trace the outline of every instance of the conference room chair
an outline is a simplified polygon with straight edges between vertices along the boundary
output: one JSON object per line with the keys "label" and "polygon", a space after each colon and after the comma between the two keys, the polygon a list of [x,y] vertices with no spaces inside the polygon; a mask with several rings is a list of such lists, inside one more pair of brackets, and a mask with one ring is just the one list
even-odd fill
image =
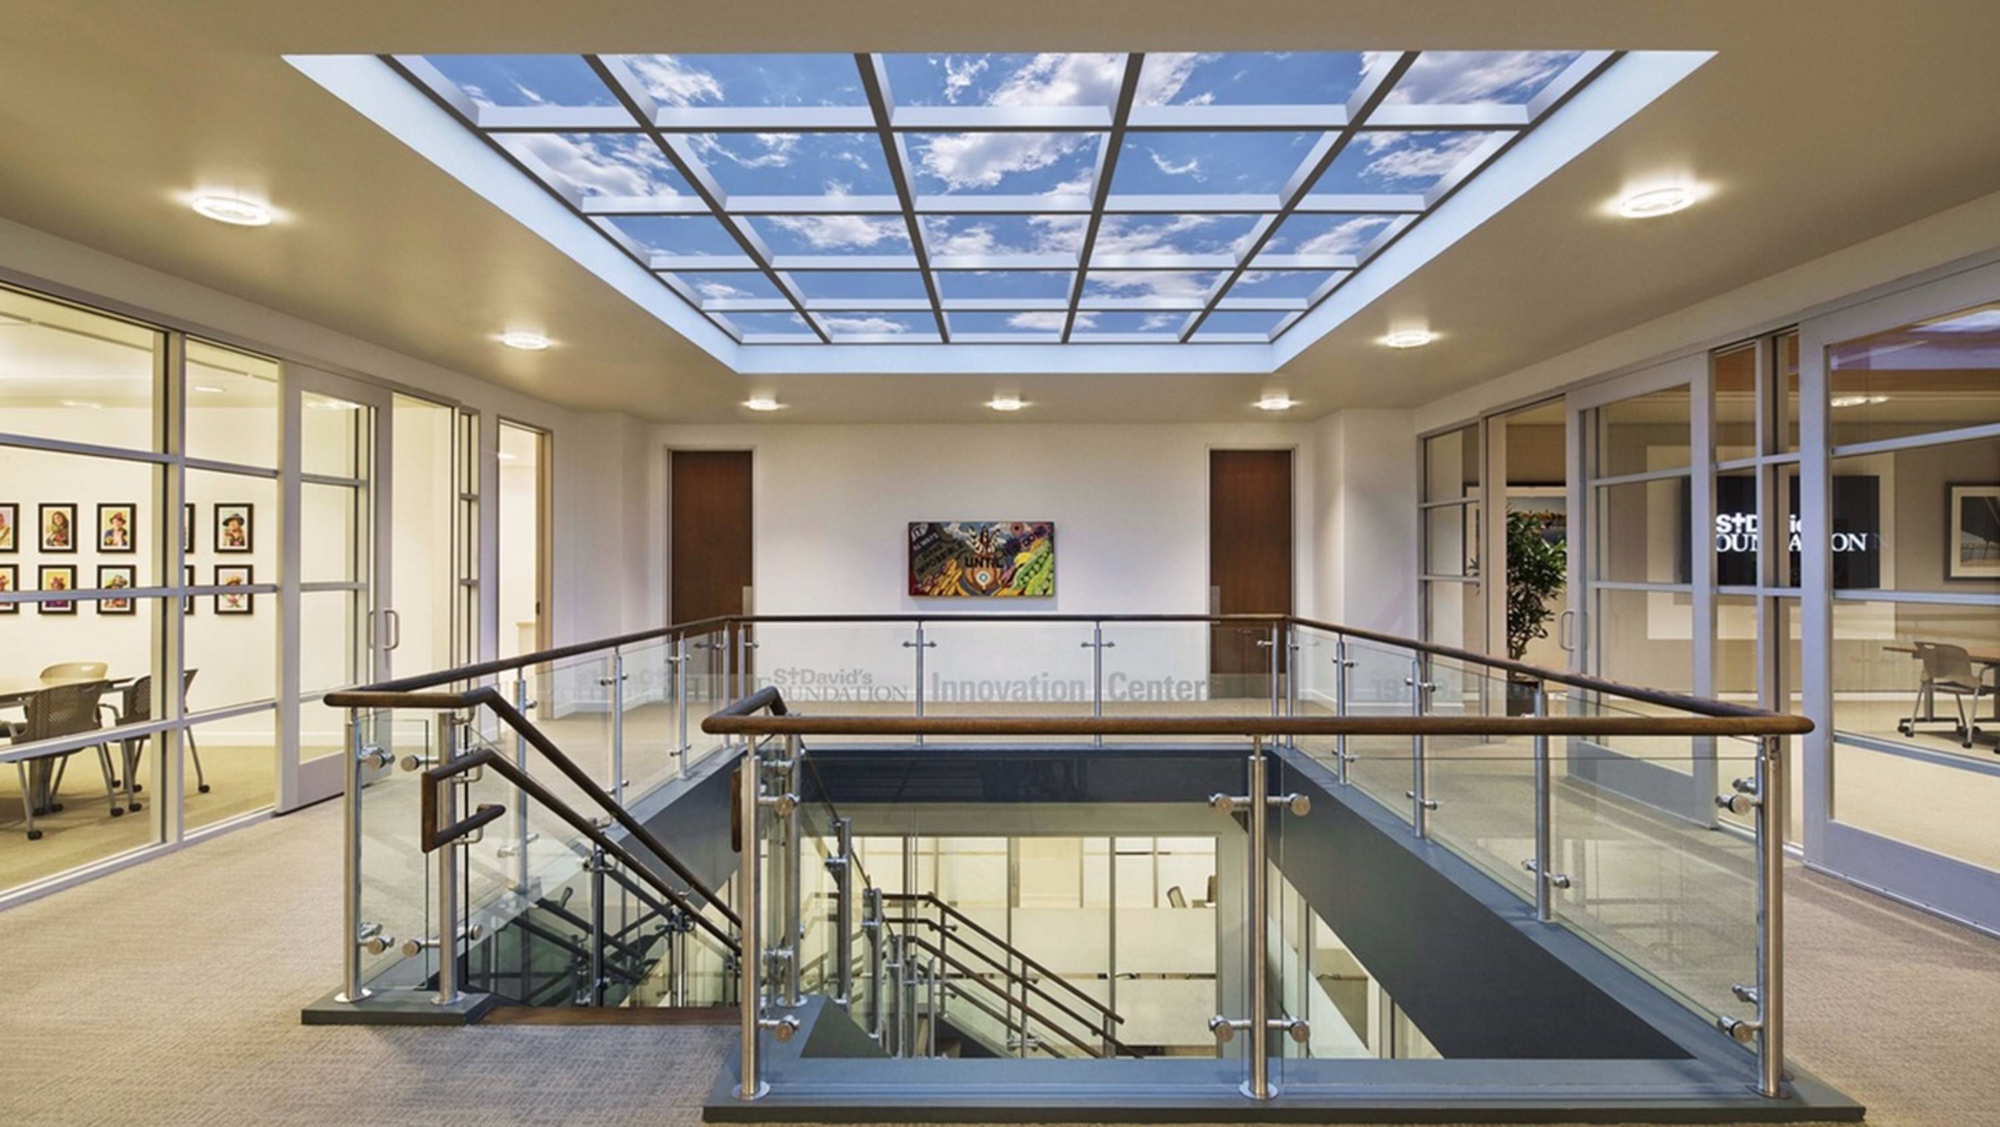
{"label": "conference room chair", "polygon": [[[101,680],[51,686],[33,694],[25,701],[26,721],[10,728],[15,743],[25,744],[102,730],[100,704],[110,682]],[[66,767],[68,758],[81,748],[18,759],[16,763],[24,809],[27,838],[32,841],[44,836],[34,825],[36,795],[30,784],[31,768],[37,766],[45,773],[55,767]],[[114,818],[124,814],[113,782],[108,745],[98,744],[96,748],[105,783],[109,812]],[[47,812],[59,812],[63,806],[55,800],[59,775],[46,789]]]}
{"label": "conference room chair", "polygon": [[[1996,692],[1975,673],[1967,648],[1951,644],[1917,641],[1912,643],[1922,667],[1922,679],[1919,690],[1917,708],[1913,709],[1912,716],[1922,715],[1921,709],[1926,693],[1934,703],[1937,694],[1944,693],[1953,697],[1958,716],[1956,735],[1965,749],[1973,748],[1980,701]],[[1915,721],[1906,721],[1902,726],[1904,735],[1914,735]]]}
{"label": "conference room chair", "polygon": [[[138,678],[122,689],[120,704],[109,707],[115,724],[143,723],[151,719],[151,690],[152,676],[148,674]],[[122,742],[123,777],[129,809],[142,809],[131,796],[144,788],[136,782],[139,759],[149,737],[127,737]],[[193,732],[190,728],[184,735],[196,772],[199,793],[210,793],[211,787],[205,780],[205,773]],[[199,669],[184,670],[182,681],[182,707],[184,713],[187,694]]]}

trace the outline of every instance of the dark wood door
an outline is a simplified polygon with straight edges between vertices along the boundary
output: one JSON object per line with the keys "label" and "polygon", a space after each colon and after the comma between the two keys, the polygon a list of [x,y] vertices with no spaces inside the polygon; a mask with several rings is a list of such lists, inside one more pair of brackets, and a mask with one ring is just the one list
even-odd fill
{"label": "dark wood door", "polygon": [[[1284,450],[1218,450],[1210,452],[1209,525],[1209,570],[1213,611],[1224,614],[1290,614],[1293,608],[1293,530],[1292,453]],[[1217,697],[1268,697],[1271,692],[1272,652],[1276,649],[1281,675],[1286,656],[1281,645],[1273,647],[1270,629],[1218,626],[1212,632],[1210,659],[1211,693]]]}
{"label": "dark wood door", "polygon": [[752,454],[747,451],[672,451],[671,460],[670,621],[678,623],[745,612],[744,589],[752,585]]}

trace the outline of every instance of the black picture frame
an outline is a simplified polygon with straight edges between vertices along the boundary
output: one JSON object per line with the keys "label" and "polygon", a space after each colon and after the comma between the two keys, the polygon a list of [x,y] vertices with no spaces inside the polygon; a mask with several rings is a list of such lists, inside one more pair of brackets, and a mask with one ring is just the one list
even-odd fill
{"label": "black picture frame", "polygon": [[[43,502],[38,507],[38,544],[41,552],[47,554],[74,554],[78,551],[76,529],[77,504],[72,502],[58,503]],[[67,530],[66,546],[59,544],[53,547],[49,532],[49,519],[54,514],[62,514]]]}
{"label": "black picture frame", "polygon": [[[2000,482],[1952,481],[1945,486],[1944,552],[1945,570],[1944,579],[1948,582],[1975,583],[1991,583],[2000,576],[2000,569],[1968,569],[1962,556],[1966,511],[1963,502],[1982,498],[1994,506],[2000,506]],[[1980,539],[1990,539],[1991,526],[1983,522],[1992,512],[1981,510]]]}
{"label": "black picture frame", "polygon": [[[0,592],[18,592],[20,588],[18,564],[0,564]],[[0,603],[0,615],[19,614],[21,603]]]}
{"label": "black picture frame", "polygon": [[197,505],[192,502],[186,502],[184,506],[182,526],[182,550],[184,554],[190,554],[196,551]]}
{"label": "black picture frame", "polygon": [[[246,502],[240,503],[217,502],[213,506],[212,550],[219,554],[247,554],[254,551],[254,504]],[[233,519],[240,519],[242,523],[240,543],[227,533],[227,524]]]}
{"label": "black picture frame", "polygon": [[19,502],[5,502],[0,504],[0,554],[17,554],[20,549]]}
{"label": "black picture frame", "polygon": [[[54,565],[46,564],[39,566],[37,574],[37,589],[44,592],[55,589],[49,586],[49,576],[60,575],[64,577],[64,585],[59,589],[71,592],[76,591],[76,565]],[[76,615],[76,604],[74,599],[41,601],[36,604],[38,613],[44,615]]]}
{"label": "black picture frame", "polygon": [[[214,594],[213,613],[220,616],[229,615],[254,615],[255,595],[246,591],[237,594],[219,593]],[[213,572],[215,586],[254,586],[254,569],[251,564],[236,565],[215,565]],[[231,605],[231,600],[237,600],[237,605]]]}
{"label": "black picture frame", "polygon": [[[184,567],[184,581],[183,586],[190,588],[197,586],[197,570],[195,565],[187,564]],[[198,601],[194,595],[186,595],[183,599],[183,616],[191,616],[195,614]]]}
{"label": "black picture frame", "polygon": [[[105,554],[136,554],[139,534],[139,526],[136,503],[99,503],[96,507],[96,545],[99,552]],[[108,534],[107,523],[122,514],[125,524],[121,542],[114,542]]]}
{"label": "black picture frame", "polygon": [[[99,564],[97,570],[97,587],[101,590],[122,589],[114,586],[114,580],[123,578],[122,590],[137,587],[136,565],[120,564]],[[122,598],[100,598],[95,601],[94,611],[97,615],[127,616],[136,615],[136,600],[129,595]]]}

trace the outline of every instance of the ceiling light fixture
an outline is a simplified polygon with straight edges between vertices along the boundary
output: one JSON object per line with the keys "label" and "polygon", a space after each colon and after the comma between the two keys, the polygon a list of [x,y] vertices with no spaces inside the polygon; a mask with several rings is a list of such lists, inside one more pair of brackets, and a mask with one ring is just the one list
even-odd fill
{"label": "ceiling light fixture", "polygon": [[506,347],[526,351],[539,351],[548,349],[551,345],[549,338],[538,333],[523,331],[508,331],[499,335],[498,340]]}
{"label": "ceiling light fixture", "polygon": [[1284,393],[1271,393],[1263,396],[1254,404],[1258,409],[1268,411],[1281,411],[1288,410],[1297,405],[1297,401],[1292,399]]}
{"label": "ceiling light fixture", "polygon": [[770,396],[759,395],[752,397],[744,402],[743,406],[753,411],[766,412],[781,410],[785,405]]}
{"label": "ceiling light fixture", "polygon": [[1648,218],[1670,214],[1687,208],[1697,201],[1697,193],[1692,187],[1680,185],[1645,190],[1627,195],[1619,203],[1617,209],[1620,215],[1627,218]]}
{"label": "ceiling light fixture", "polygon": [[990,409],[1003,412],[1011,412],[1018,411],[1026,406],[1026,402],[1017,396],[1009,395],[997,395],[986,404]]}
{"label": "ceiling light fixture", "polygon": [[1889,398],[1887,395],[1876,394],[1870,395],[1856,395],[1836,396],[1830,400],[1830,406],[1834,408],[1843,408],[1868,405],[1877,405],[1887,402]]}
{"label": "ceiling light fixture", "polygon": [[61,405],[65,408],[98,410],[102,409],[102,404],[93,401],[70,399],[61,400]]}
{"label": "ceiling light fixture", "polygon": [[269,225],[274,217],[272,209],[268,205],[237,197],[208,194],[194,196],[191,205],[194,211],[206,218],[231,225],[257,227]]}
{"label": "ceiling light fixture", "polygon": [[193,385],[192,390],[198,393],[209,394],[220,394],[224,393],[224,388],[210,385]]}
{"label": "ceiling light fixture", "polygon": [[1425,329],[1404,329],[1390,332],[1381,339],[1381,343],[1391,348],[1400,349],[1407,349],[1425,346],[1437,339],[1438,334]]}

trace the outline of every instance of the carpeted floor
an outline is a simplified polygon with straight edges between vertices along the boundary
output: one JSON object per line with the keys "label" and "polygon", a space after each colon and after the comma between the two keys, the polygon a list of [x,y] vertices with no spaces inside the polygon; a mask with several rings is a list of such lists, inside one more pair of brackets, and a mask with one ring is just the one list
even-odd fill
{"label": "carpeted floor", "polygon": [[[298,1008],[333,986],[337,936],[338,808],[323,806],[246,829],[0,915],[0,1070],[0,1124],[133,1124],[468,1125],[691,1124],[732,1043],[730,1030],[709,1028],[492,1026],[453,1031],[303,1027]],[[2000,945],[1826,879],[1795,871],[1790,900],[1791,1056],[1871,1106],[1869,1121],[1889,1127],[1966,1127],[2000,1122],[2000,1073],[1991,1059],[2000,1039]]]}

